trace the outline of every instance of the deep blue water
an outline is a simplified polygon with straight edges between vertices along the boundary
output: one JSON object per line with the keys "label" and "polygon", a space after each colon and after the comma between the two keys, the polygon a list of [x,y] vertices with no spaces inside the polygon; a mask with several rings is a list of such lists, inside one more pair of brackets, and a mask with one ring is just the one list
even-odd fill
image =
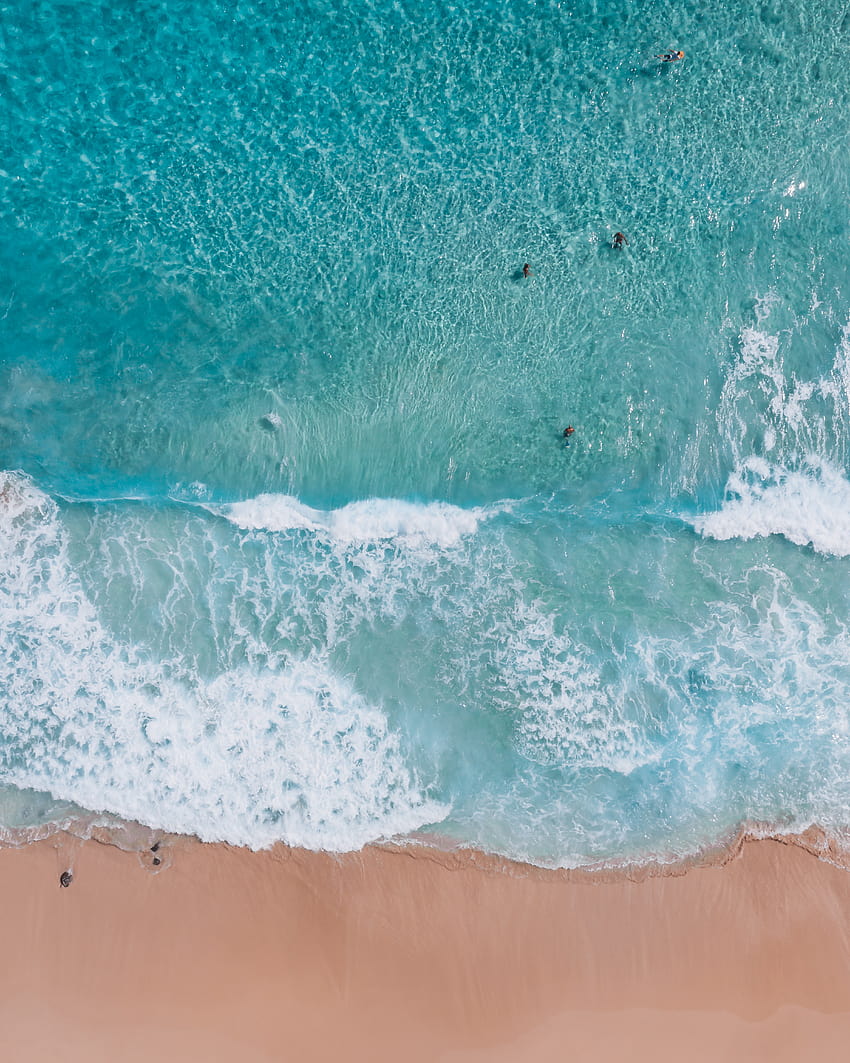
{"label": "deep blue water", "polygon": [[[690,854],[753,821],[791,832],[815,822],[841,833],[850,823],[850,454],[850,16],[843,2],[644,2],[308,3],[85,0],[0,4],[0,667],[0,823],[11,828],[91,811],[255,847],[278,841],[339,850],[418,830],[535,862],[569,864]],[[677,64],[652,58],[673,47],[687,53]]]}

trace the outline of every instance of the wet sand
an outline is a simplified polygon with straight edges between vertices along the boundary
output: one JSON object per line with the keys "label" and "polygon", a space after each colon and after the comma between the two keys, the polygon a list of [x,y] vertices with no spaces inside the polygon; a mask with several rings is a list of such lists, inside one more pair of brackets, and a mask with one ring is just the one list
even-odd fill
{"label": "wet sand", "polygon": [[[608,882],[508,865],[476,855],[371,849],[342,858],[282,849],[259,853],[181,840],[158,851],[164,868],[152,871],[152,853],[124,853],[111,846],[60,836],[0,853],[2,904],[2,1024],[6,1058],[18,1061],[260,1061],[384,1061],[470,1063],[529,1061],[788,1060],[844,1058],[850,1038],[850,874],[777,840],[748,842],[725,867],[693,869],[683,875]],[[75,875],[69,889],[59,888],[59,874],[69,866]]]}

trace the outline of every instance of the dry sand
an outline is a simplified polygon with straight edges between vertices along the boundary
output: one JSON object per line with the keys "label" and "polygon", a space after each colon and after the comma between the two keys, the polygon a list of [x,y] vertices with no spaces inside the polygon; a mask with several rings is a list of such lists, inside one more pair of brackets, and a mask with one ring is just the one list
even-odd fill
{"label": "dry sand", "polygon": [[[167,867],[151,873],[151,854],[124,853],[111,846],[59,837],[0,852],[2,895],[2,1058],[19,1063],[60,1061],[332,1061],[483,1063],[517,1061],[597,1061],[838,1060],[850,1054],[850,875],[794,846],[772,841],[747,842],[725,867],[692,869],[685,875],[608,883],[502,864],[479,856],[372,849],[342,858],[282,849],[258,853],[182,840],[159,851]],[[59,889],[58,874],[70,864],[75,876],[69,889]]]}

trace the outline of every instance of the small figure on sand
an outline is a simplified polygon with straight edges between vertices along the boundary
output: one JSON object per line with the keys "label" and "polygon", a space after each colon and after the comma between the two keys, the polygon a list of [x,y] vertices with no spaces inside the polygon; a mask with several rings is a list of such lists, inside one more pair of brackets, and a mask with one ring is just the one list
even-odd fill
{"label": "small figure on sand", "polygon": [[534,276],[532,271],[529,263],[525,263],[522,268],[522,273],[523,277]]}
{"label": "small figure on sand", "polygon": [[71,870],[65,870],[60,874],[59,881],[60,887],[65,888],[69,887],[73,880],[73,876]]}
{"label": "small figure on sand", "polygon": [[576,431],[572,425],[568,425],[563,432],[563,436],[565,440],[565,445],[568,446],[570,445],[569,440],[570,436]]}
{"label": "small figure on sand", "polygon": [[678,50],[673,50],[653,56],[665,62],[674,62],[683,59],[685,54],[684,51]]}
{"label": "small figure on sand", "polygon": [[629,244],[628,240],[624,233],[620,232],[616,232],[613,237],[611,246],[616,249],[621,248]]}

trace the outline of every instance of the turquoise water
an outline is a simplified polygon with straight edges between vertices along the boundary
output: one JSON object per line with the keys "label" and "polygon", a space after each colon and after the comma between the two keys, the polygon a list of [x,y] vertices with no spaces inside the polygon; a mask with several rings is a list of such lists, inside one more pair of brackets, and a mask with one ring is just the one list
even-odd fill
{"label": "turquoise water", "polygon": [[[850,255],[850,19],[844,3],[429,3],[309,3],[84,0],[0,5],[0,226],[0,825],[11,829],[91,811],[258,848],[274,841],[339,850],[422,831],[533,862],[566,865],[689,855],[753,821],[791,832],[815,822],[838,832],[850,825]],[[673,46],[687,52],[679,64],[652,58]]]}

